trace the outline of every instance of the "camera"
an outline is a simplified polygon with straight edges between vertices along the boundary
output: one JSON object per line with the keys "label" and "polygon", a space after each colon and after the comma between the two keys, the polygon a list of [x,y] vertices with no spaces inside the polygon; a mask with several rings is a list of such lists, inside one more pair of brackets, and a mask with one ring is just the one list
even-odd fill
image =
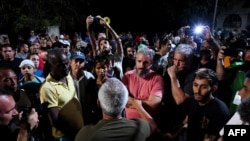
{"label": "camera", "polygon": [[238,55],[238,50],[233,48],[225,48],[227,49],[223,49],[225,57],[226,56],[237,57]]}
{"label": "camera", "polygon": [[100,23],[100,17],[96,17],[98,16],[94,17],[93,22],[93,24],[99,25]]}
{"label": "camera", "polygon": [[31,103],[30,107],[29,105],[27,105],[21,106],[21,110],[29,111],[29,113],[32,108],[33,108],[37,111],[39,115],[42,114],[43,110],[43,108],[39,98],[39,90],[42,84],[41,83],[31,82],[32,83],[28,83],[24,85],[20,85],[20,89],[25,93],[22,94],[26,94],[28,97]]}
{"label": "camera", "polygon": [[18,111],[22,112],[20,111],[24,112],[22,114],[21,122],[27,122],[28,121],[28,117],[30,113],[32,108],[30,107],[32,106],[27,105],[23,105],[19,106],[19,107]]}
{"label": "camera", "polygon": [[228,41],[223,43],[224,46],[228,46],[227,47],[226,49],[223,49],[225,57],[226,56],[236,57],[240,57],[244,56],[245,50],[247,46],[247,44],[245,40],[246,39],[240,38],[232,42],[233,41],[229,40]]}
{"label": "camera", "polygon": [[96,33],[103,30],[103,28],[100,24],[100,17],[96,16],[97,17],[94,17],[92,25],[90,26],[90,30],[96,32]]}

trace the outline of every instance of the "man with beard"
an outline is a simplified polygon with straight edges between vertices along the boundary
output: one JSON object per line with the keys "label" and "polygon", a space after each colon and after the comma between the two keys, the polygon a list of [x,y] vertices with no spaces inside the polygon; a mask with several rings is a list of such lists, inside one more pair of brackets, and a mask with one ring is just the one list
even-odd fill
{"label": "man with beard", "polygon": [[[216,72],[220,81],[220,83],[218,93],[218,94],[222,94],[217,96],[224,101],[228,106],[230,110],[230,113],[233,114],[236,110],[237,105],[233,103],[233,101],[237,91],[243,87],[243,84],[245,76],[247,71],[250,70],[250,47],[247,43],[246,41],[239,39],[235,42],[235,46],[239,48],[243,49],[244,51],[242,58],[244,60],[240,60],[232,61],[230,67],[225,67],[224,64],[224,58],[226,57],[225,52],[226,46],[221,46],[221,47],[219,51],[217,59]],[[230,46],[233,47],[235,47],[234,46]]]}
{"label": "man with beard", "polygon": [[133,105],[131,104],[133,100],[140,100],[142,103],[143,107],[147,114],[151,115],[154,119],[156,117],[159,109],[160,104],[164,91],[163,85],[163,81],[162,77],[151,69],[152,64],[153,60],[154,52],[152,49],[146,48],[143,48],[139,49],[136,55],[135,64],[135,69],[129,71],[125,73],[123,79],[122,77],[122,82],[124,83],[127,88],[129,92],[129,99],[125,110],[126,112],[126,117],[130,119],[135,118],[141,118],[141,117],[137,109],[130,105]]}
{"label": "man with beard", "polygon": [[[112,74],[114,74],[114,75],[110,77],[115,77],[115,76],[119,79],[121,79],[123,76],[122,64],[124,55],[122,43],[120,38],[113,28],[111,27],[109,23],[105,21],[105,19],[100,16],[92,17],[94,16],[89,15],[86,19],[86,25],[87,33],[90,39],[90,43],[92,47],[93,53],[93,57],[96,58],[96,56],[101,56],[104,58],[109,58],[110,62],[110,64],[109,68]],[[96,34],[97,27],[106,28],[108,31],[112,36],[112,40],[114,40],[115,44],[112,44],[111,41],[103,36],[97,40],[96,40],[95,34]],[[119,73],[119,76],[115,75]]]}
{"label": "man with beard", "polygon": [[219,136],[219,131],[224,125],[230,117],[229,110],[225,103],[212,95],[217,89],[218,79],[216,74],[213,70],[206,68],[199,68],[195,73],[192,85],[193,91],[193,95],[186,98],[182,94],[183,101],[180,102],[183,104],[185,116],[187,114],[187,141],[191,141],[212,140],[216,140]]}
{"label": "man with beard", "polygon": [[[19,113],[15,106],[16,106],[16,103],[11,92],[4,89],[0,88],[0,123],[1,141],[24,141],[35,140],[31,138],[30,137],[30,132],[37,127],[39,121],[38,119],[38,115],[34,108],[32,109],[30,113],[27,113],[27,118],[23,113]],[[22,117],[21,120],[17,120],[21,117]]]}
{"label": "man with beard", "polygon": [[11,69],[7,67],[1,67],[0,70],[0,88],[2,88],[11,92],[16,103],[17,108],[18,108],[24,105],[28,106],[32,106],[31,100],[24,90],[20,89],[18,86],[18,78],[15,72]]}
{"label": "man with beard", "polygon": [[[5,139],[13,140],[12,139],[17,138],[15,133],[11,131],[18,131],[19,125],[21,123],[16,116],[20,113],[17,113],[21,111],[24,109],[24,106],[29,107],[33,106],[32,105],[31,99],[29,97],[25,92],[18,87],[17,76],[15,72],[11,69],[6,67],[1,67],[0,70],[0,89],[5,90],[0,92],[2,94],[0,94],[2,98],[0,103],[4,105],[0,105],[0,119],[3,120],[3,121],[0,121],[1,130],[1,131],[5,131],[0,133],[9,137]],[[37,121],[32,121],[33,126],[34,130],[33,135],[35,135],[36,139],[41,139],[40,133],[36,132],[37,130],[41,131],[39,125],[38,128],[40,129],[37,129],[37,122],[39,121],[38,114],[35,108],[34,107],[32,111],[30,114],[35,116],[37,116],[33,119]],[[6,106],[10,107],[14,105],[16,107],[12,109],[8,108],[7,109],[9,110],[8,113],[3,113],[3,115],[1,115],[1,111],[5,111]],[[7,123],[2,123],[8,115],[11,116],[12,120]],[[9,126],[1,126],[1,125],[5,124]],[[6,102],[6,97],[8,97],[8,99]],[[8,93],[5,92],[9,91],[8,92]],[[14,104],[13,102],[14,99]],[[36,126],[33,125],[35,124]]]}
{"label": "man with beard", "polygon": [[78,131],[83,125],[83,120],[81,112],[81,106],[77,97],[76,90],[74,85],[74,81],[69,73],[69,60],[66,55],[61,48],[56,48],[49,50],[47,60],[50,68],[50,72],[46,78],[45,82],[43,84],[40,89],[40,99],[42,104],[47,105],[48,114],[52,128],[52,134],[55,140],[62,140],[73,141],[75,136]]}
{"label": "man with beard", "polygon": [[[239,105],[244,101],[250,98],[250,70],[245,73],[245,78],[243,83],[243,87],[237,91],[236,95],[233,101],[233,103],[237,105],[237,109],[238,109],[238,105]],[[239,125],[244,124],[243,118],[242,120],[240,117],[239,111],[236,111],[231,117],[226,124],[227,125]],[[223,127],[220,131],[220,136],[221,136],[218,141],[223,141],[224,129]]]}

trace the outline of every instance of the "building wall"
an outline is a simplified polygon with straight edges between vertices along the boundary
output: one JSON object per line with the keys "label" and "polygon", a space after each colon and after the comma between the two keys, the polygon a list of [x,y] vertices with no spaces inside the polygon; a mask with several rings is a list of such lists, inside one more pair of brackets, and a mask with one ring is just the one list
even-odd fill
{"label": "building wall", "polygon": [[223,24],[225,20],[229,15],[234,14],[238,14],[241,19],[241,26],[238,28],[237,29],[238,31],[247,30],[246,27],[248,25],[250,25],[250,23],[247,23],[250,21],[249,17],[250,19],[250,8],[241,8],[243,7],[245,2],[243,1],[238,2],[234,7],[233,7],[228,11],[226,11],[217,16],[215,29],[217,29],[221,28],[226,30],[230,30],[235,29],[234,27],[230,28],[227,28],[223,27]]}

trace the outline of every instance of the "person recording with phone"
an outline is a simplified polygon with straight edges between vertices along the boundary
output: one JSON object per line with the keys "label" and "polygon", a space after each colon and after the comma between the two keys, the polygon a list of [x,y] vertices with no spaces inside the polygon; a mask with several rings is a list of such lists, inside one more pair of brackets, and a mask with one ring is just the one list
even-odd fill
{"label": "person recording with phone", "polygon": [[31,132],[33,130],[37,127],[39,122],[38,115],[34,108],[30,109],[28,110],[30,111],[25,111],[24,109],[19,113],[17,109],[16,108],[16,103],[14,99],[13,95],[11,92],[4,89],[0,88],[0,128],[1,136],[0,134],[1,141],[28,141],[32,140],[37,141],[32,137]]}
{"label": "person recording with phone", "polygon": [[[0,88],[4,90],[3,94],[12,94],[10,99],[14,98],[13,99],[16,105],[12,107],[13,109],[8,108],[9,111],[3,109],[12,106],[10,105],[12,100],[8,100],[7,102],[10,104],[6,105],[4,105],[8,103],[6,103],[6,99],[1,99],[0,97],[0,120],[4,120],[9,117],[11,121],[8,121],[9,124],[6,123],[4,128],[8,133],[4,134],[5,132],[0,132],[4,135],[10,134],[14,136],[10,136],[14,138],[15,138],[15,133],[11,131],[14,131],[19,128],[20,125],[24,125],[26,130],[27,123],[26,123],[29,116],[29,114],[34,115],[36,115],[37,119],[36,118],[37,122],[39,121],[38,112],[39,111],[37,107],[39,105],[35,105],[32,101],[35,99],[32,100],[31,98],[25,90],[18,87],[17,76],[15,72],[11,68],[5,67],[0,67]],[[40,131],[40,126],[35,127],[37,128],[33,128],[36,130],[28,130],[21,133],[31,133],[31,131],[32,131],[32,136],[36,138],[33,139],[41,139],[40,133],[44,133]],[[19,112],[23,113],[21,115],[25,118],[21,118],[21,120],[18,119]],[[0,121],[0,124],[4,123]],[[24,123],[25,124],[20,124],[20,123]],[[31,125],[34,123],[30,123]],[[2,127],[1,130],[2,131]]]}
{"label": "person recording with phone", "polygon": [[[88,35],[90,39],[90,43],[92,47],[93,53],[93,57],[96,58],[96,56],[100,56],[105,58],[109,58],[110,62],[110,64],[109,68],[116,68],[112,70],[113,72],[113,76],[118,77],[116,78],[121,79],[123,76],[122,63],[124,55],[124,53],[121,39],[115,31],[105,19],[100,16],[96,16],[94,17],[91,15],[89,15],[86,19],[86,27]],[[104,31],[105,28],[112,36],[112,40],[114,40],[116,44],[113,45],[110,40],[106,37],[105,37],[98,39],[98,43],[96,45],[96,34]]]}
{"label": "person recording with phone", "polygon": [[[221,47],[218,54],[217,59],[216,71],[218,75],[218,79],[220,80],[221,87],[220,85],[221,90],[225,95],[220,95],[220,98],[224,100],[227,104],[229,106],[230,112],[232,115],[236,110],[237,105],[234,104],[233,101],[237,91],[243,87],[243,84],[246,72],[250,69],[250,47],[247,42],[244,38],[240,38],[238,39],[232,43],[226,44],[222,46]],[[229,56],[232,60],[229,60],[230,65],[227,67],[225,63],[226,59],[225,58]],[[229,85],[230,89],[227,89]]]}

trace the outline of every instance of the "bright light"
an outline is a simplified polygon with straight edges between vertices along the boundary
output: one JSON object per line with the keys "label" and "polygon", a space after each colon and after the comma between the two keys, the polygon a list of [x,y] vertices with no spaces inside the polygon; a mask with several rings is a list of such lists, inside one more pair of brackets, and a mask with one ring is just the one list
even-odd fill
{"label": "bright light", "polygon": [[201,34],[203,30],[203,26],[199,25],[195,27],[194,32],[196,34]]}

